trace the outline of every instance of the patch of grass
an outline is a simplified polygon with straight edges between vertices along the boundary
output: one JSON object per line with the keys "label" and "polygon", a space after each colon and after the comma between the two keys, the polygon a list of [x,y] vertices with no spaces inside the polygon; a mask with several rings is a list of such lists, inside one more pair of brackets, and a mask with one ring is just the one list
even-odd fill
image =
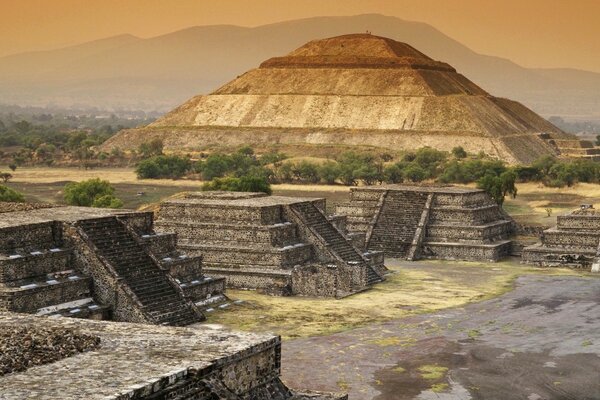
{"label": "patch of grass", "polygon": [[[585,273],[567,269],[542,269],[524,266],[514,262],[504,262],[495,264],[440,261],[424,261],[417,263],[389,260],[388,267],[393,273],[387,276],[386,282],[375,285],[372,289],[340,300],[302,297],[276,297],[263,295],[253,291],[228,290],[228,297],[245,300],[236,313],[215,313],[208,316],[208,322],[225,325],[230,328],[258,332],[277,332],[285,339],[326,335],[375,323],[398,319],[411,315],[432,312],[446,308],[462,306],[470,302],[486,300],[502,294],[512,289],[514,280],[521,275],[533,274],[581,276]],[[381,345],[411,346],[413,341],[381,337],[375,339]]]}
{"label": "patch of grass", "polygon": [[435,393],[439,393],[444,392],[448,390],[449,386],[447,383],[439,383],[432,385],[430,389],[432,391]]}
{"label": "patch of grass", "polygon": [[476,338],[480,336],[481,336],[481,334],[479,330],[473,329],[471,330],[469,330],[468,333],[469,338]]}
{"label": "patch of grass", "polygon": [[583,346],[581,347],[587,347],[592,345],[593,344],[591,340],[586,340],[584,341],[583,341],[581,345]]}
{"label": "patch of grass", "polygon": [[435,364],[433,365],[424,365],[419,367],[418,370],[420,372],[423,379],[432,380],[437,380],[442,379],[446,374],[449,368]]}
{"label": "patch of grass", "polygon": [[398,366],[394,368],[391,370],[398,373],[402,373],[406,372],[406,369],[402,367]]}

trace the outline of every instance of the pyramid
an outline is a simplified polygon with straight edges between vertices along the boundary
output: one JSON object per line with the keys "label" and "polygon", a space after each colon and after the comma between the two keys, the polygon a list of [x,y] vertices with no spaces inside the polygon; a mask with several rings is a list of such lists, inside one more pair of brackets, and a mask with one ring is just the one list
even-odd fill
{"label": "pyramid", "polygon": [[352,34],[309,42],[285,56],[272,58],[207,95],[196,96],[163,117],[146,127],[122,131],[103,146],[106,151],[117,146],[122,149],[134,148],[152,138],[161,137],[167,150],[196,150],[208,145],[330,145],[367,146],[398,150],[413,150],[427,145],[444,151],[460,145],[470,153],[483,152],[511,163],[528,163],[545,154],[594,157],[598,150],[559,129],[518,102],[494,97],[462,75],[449,65],[432,59],[407,44],[369,34]]}

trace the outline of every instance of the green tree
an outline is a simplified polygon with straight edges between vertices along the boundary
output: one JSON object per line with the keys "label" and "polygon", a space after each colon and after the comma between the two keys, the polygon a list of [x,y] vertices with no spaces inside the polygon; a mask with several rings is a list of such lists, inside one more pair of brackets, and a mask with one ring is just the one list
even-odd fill
{"label": "green tree", "polygon": [[517,174],[513,171],[506,171],[498,176],[496,176],[490,173],[480,178],[477,182],[477,187],[487,192],[498,205],[502,206],[506,195],[511,195],[513,198],[517,196],[517,189],[515,185]]}
{"label": "green tree", "polygon": [[24,202],[25,200],[24,195],[4,185],[0,185],[0,202]]}
{"label": "green tree", "polygon": [[413,164],[409,164],[403,171],[403,175],[408,179],[413,182],[420,182],[427,178],[427,172],[422,168],[418,165]]}
{"label": "green tree", "polygon": [[336,183],[337,179],[339,178],[340,172],[340,168],[337,162],[331,161],[327,161],[318,167],[318,174],[320,179],[324,182],[331,185]]}
{"label": "green tree", "polygon": [[401,168],[398,164],[394,164],[386,167],[384,171],[384,179],[386,183],[402,183],[404,179],[403,172],[403,168]]}
{"label": "green tree", "polygon": [[154,156],[140,161],[135,170],[137,175],[138,179],[178,179],[182,177],[190,170],[192,165],[190,159],[188,158],[172,155],[161,155],[159,156]]}
{"label": "green tree", "polygon": [[64,189],[64,197],[67,204],[77,206],[87,206],[104,207],[112,205],[117,205],[122,206],[122,202],[114,197],[114,189],[109,182],[98,178],[94,178],[85,181],[68,183]]}

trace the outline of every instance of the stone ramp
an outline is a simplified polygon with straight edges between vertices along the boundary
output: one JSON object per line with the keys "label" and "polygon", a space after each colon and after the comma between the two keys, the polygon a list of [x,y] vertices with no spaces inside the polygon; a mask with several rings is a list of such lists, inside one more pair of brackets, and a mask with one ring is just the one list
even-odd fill
{"label": "stone ramp", "polygon": [[142,305],[141,312],[148,316],[150,320],[158,324],[180,326],[192,324],[201,320],[201,316],[193,304],[185,299],[182,292],[160,267],[157,262],[153,260],[141,244],[137,242],[126,226],[115,217],[81,220],[77,224],[87,239],[93,246],[99,255],[110,264],[118,275],[117,279],[125,283]]}

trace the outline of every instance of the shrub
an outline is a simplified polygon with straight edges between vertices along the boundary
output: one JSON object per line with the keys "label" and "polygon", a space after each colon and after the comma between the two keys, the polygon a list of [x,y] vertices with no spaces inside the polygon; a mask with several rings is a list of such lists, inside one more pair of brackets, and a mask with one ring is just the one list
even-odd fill
{"label": "shrub", "polygon": [[293,170],[294,174],[299,180],[306,181],[312,183],[317,183],[320,179],[318,169],[318,165],[314,163],[307,161],[301,161],[299,164],[295,165]]}
{"label": "shrub", "polygon": [[98,178],[97,178],[79,182],[72,182],[67,184],[64,189],[64,197],[67,204],[77,206],[109,207],[113,205],[116,206],[110,208],[117,208],[123,205],[121,201],[114,197],[114,189],[109,182]]}
{"label": "shrub", "polygon": [[228,191],[257,192],[261,192],[271,194],[272,192],[269,182],[263,178],[255,176],[244,176],[239,178],[235,177],[216,178],[209,182],[206,182],[202,187],[203,191],[217,190]]}
{"label": "shrub", "polygon": [[420,182],[424,180],[427,176],[427,172],[422,168],[418,165],[413,164],[409,164],[403,171],[403,175],[408,179],[413,182]]}
{"label": "shrub", "polygon": [[467,153],[462,146],[457,146],[452,149],[452,153],[455,158],[458,159],[462,159],[467,157]]}
{"label": "shrub", "polygon": [[105,196],[98,197],[92,202],[92,207],[101,208],[112,208],[114,209],[123,207],[123,202],[119,199],[114,196],[115,195],[103,195]]}
{"label": "shrub", "polygon": [[4,185],[0,185],[0,202],[24,202],[25,200],[24,195]]}
{"label": "shrub", "polygon": [[155,156],[141,161],[136,168],[136,172],[138,179],[159,179],[163,178],[172,179],[178,179],[184,176],[191,168],[191,162],[188,158],[172,155],[170,156],[163,155],[159,156]]}
{"label": "shrub", "polygon": [[402,183],[404,179],[403,175],[403,171],[402,167],[398,164],[394,164],[386,167],[383,173],[384,177],[384,181],[387,183]]}
{"label": "shrub", "polygon": [[320,179],[324,182],[328,184],[335,184],[340,175],[340,168],[337,162],[331,161],[327,161],[318,167],[318,174]]}
{"label": "shrub", "polygon": [[5,183],[9,181],[9,180],[13,178],[12,174],[4,172],[0,172],[0,179]]}

